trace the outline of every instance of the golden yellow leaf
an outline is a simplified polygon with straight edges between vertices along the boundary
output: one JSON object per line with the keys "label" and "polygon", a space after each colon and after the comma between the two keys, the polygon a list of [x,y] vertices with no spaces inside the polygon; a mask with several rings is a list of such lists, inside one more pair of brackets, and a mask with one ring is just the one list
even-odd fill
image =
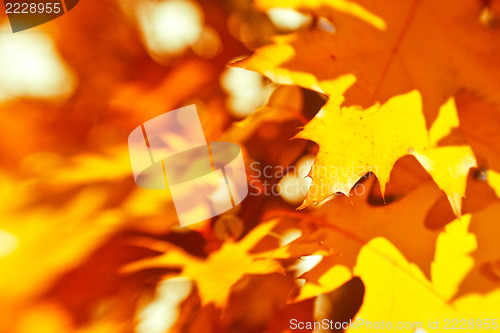
{"label": "golden yellow leaf", "polygon": [[[435,259],[432,266],[432,278],[430,282],[415,265],[411,263],[389,242],[383,238],[374,239],[361,250],[355,269],[355,274],[361,277],[365,286],[365,295],[363,305],[353,322],[360,323],[359,319],[368,322],[379,322],[383,318],[385,322],[398,323],[410,323],[421,322],[423,329],[429,331],[429,322],[439,320],[439,327],[431,331],[446,332],[444,319],[459,319],[457,320],[482,319],[499,312],[500,308],[500,290],[493,291],[483,296],[476,294],[470,294],[455,300],[453,298],[460,283],[464,277],[471,269],[474,261],[470,255],[477,247],[476,240],[473,234],[468,233],[470,215],[464,215],[461,220],[456,220],[446,227],[437,240]],[[352,327],[349,331],[369,331],[369,325],[357,325],[356,329]],[[409,328],[405,331],[414,331],[417,327]],[[382,299],[390,299],[390,302],[381,302]]]}
{"label": "golden yellow leaf", "polygon": [[339,287],[343,284],[351,279],[352,275],[351,271],[346,267],[342,265],[335,265],[318,278],[317,282],[307,282],[301,287],[299,295],[296,297],[295,301],[299,302],[303,300],[325,294]]}
{"label": "golden yellow leaf", "polygon": [[[276,226],[279,221],[275,220],[260,224],[238,242],[227,240],[220,249],[210,254],[206,260],[195,257],[174,246],[162,243],[157,245],[157,249],[165,252],[165,254],[133,263],[125,267],[125,272],[132,272],[149,268],[181,268],[182,270],[179,276],[188,278],[194,281],[198,288],[200,297],[203,304],[213,303],[219,307],[224,306],[232,287],[246,274],[265,274],[284,271],[277,259],[291,258],[283,251],[278,250],[274,255],[272,251],[254,253],[250,251]],[[145,242],[144,246],[151,247],[150,242]],[[298,252],[298,256],[307,254]]]}
{"label": "golden yellow leaf", "polygon": [[320,148],[310,173],[312,184],[300,209],[308,205],[321,202],[329,196],[338,192],[348,195],[352,188],[361,177],[370,171],[377,176],[383,195],[394,163],[404,155],[414,155],[448,197],[456,215],[461,213],[461,199],[465,193],[467,175],[470,168],[477,165],[471,149],[467,146],[438,146],[439,141],[458,125],[458,119],[454,102],[450,100],[442,106],[439,115],[430,130],[427,130],[424,117],[421,111],[422,106],[420,95],[417,91],[392,98],[382,106],[377,104],[365,110],[355,107],[341,107],[330,101],[325,106],[304,128],[296,137],[308,139],[317,142]]}

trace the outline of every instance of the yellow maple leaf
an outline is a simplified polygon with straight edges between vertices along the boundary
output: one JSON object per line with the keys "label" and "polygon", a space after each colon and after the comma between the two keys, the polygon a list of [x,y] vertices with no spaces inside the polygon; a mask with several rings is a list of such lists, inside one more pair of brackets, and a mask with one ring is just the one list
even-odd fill
{"label": "yellow maple leaf", "polygon": [[[336,167],[347,176],[333,176],[319,187],[316,180],[301,208],[313,202],[319,202],[336,191],[347,194],[358,179],[367,171],[374,171],[379,177],[383,192],[393,163],[401,156],[411,152],[432,176],[435,181],[446,193],[456,215],[461,214],[461,201],[465,191],[465,178],[469,168],[477,165],[471,150],[468,146],[438,147],[430,134],[430,142],[424,142],[425,131],[441,110],[449,108],[450,99],[462,88],[477,92],[498,105],[499,71],[489,65],[500,62],[500,32],[479,19],[483,4],[470,0],[457,3],[450,1],[435,2],[428,0],[415,2],[409,0],[381,3],[368,0],[351,1],[341,0],[308,0],[286,1],[257,1],[259,8],[267,9],[277,6],[300,9],[331,21],[332,29],[325,29],[320,26],[287,35],[274,37],[272,43],[256,50],[253,56],[238,62],[233,65],[258,72],[281,84],[294,84],[326,94],[330,97],[329,110],[318,115],[333,121],[342,116],[343,129],[327,127],[323,129],[323,138],[311,133],[319,127],[309,126],[309,136],[305,131],[298,135],[320,143],[326,144],[326,133],[336,135],[335,140],[328,136],[328,142],[334,143],[344,139],[337,150],[323,151],[324,163],[319,158],[315,170],[326,165]],[[342,154],[349,149],[357,150],[341,164],[330,164],[338,153]],[[379,113],[385,114],[376,116],[380,121],[373,128],[366,125],[366,118]],[[356,76],[356,82],[345,89],[337,82],[346,80],[349,76]],[[391,117],[403,123],[399,131],[395,130],[394,123],[388,123]],[[344,109],[332,111],[332,98],[336,109],[341,95]],[[371,145],[355,145],[364,139],[373,140]],[[371,131],[383,131],[388,128],[390,132],[372,136]],[[413,95],[416,90],[421,98],[418,102]],[[347,143],[351,148],[341,148]],[[346,165],[353,170],[347,172]],[[385,144],[385,148],[375,146]],[[358,110],[360,105],[365,111]]]}
{"label": "yellow maple leaf", "polygon": [[394,163],[404,155],[413,154],[447,195],[456,215],[461,213],[461,199],[465,193],[467,175],[470,168],[477,165],[471,148],[467,146],[439,146],[439,140],[449,134],[459,124],[454,103],[452,99],[442,106],[439,115],[430,130],[427,130],[424,117],[421,111],[422,106],[420,95],[416,90],[404,95],[394,97],[381,106],[377,104],[365,110],[355,107],[341,107],[334,101],[329,101],[325,106],[304,128],[296,137],[312,140],[319,144],[320,148],[311,171],[312,184],[300,209],[312,203],[318,203],[337,192],[347,195],[358,180],[370,171],[377,176],[383,195]]}
{"label": "yellow maple leaf", "polygon": [[[453,319],[461,320],[467,324],[469,319],[475,319],[494,318],[500,312],[500,290],[497,289],[483,296],[478,294],[469,294],[456,299],[453,298],[461,282],[471,269],[474,263],[471,253],[477,248],[476,237],[468,231],[471,215],[464,215],[461,220],[456,220],[449,224],[437,239],[436,252],[431,271],[431,280],[427,279],[416,265],[411,263],[389,242],[383,238],[374,239],[361,250],[354,273],[361,278],[365,286],[365,293],[363,305],[353,321],[357,325],[352,327],[347,331],[370,330],[368,322],[379,322],[382,317],[386,323],[390,321],[393,326],[397,323],[422,323],[422,326],[406,327],[406,331],[413,331],[418,328],[430,331],[445,331],[445,318],[449,321]],[[438,321],[438,327],[430,328],[428,323]],[[391,299],[386,302],[379,302],[383,299]]]}
{"label": "yellow maple leaf", "polygon": [[[180,277],[185,277],[194,281],[198,288],[201,300],[203,304],[213,303],[220,307],[224,306],[232,288],[245,274],[267,274],[275,272],[282,272],[283,268],[277,260],[291,257],[285,250],[267,251],[256,253],[250,252],[259,241],[263,239],[276,225],[278,221],[274,220],[265,223],[261,223],[242,239],[238,242],[228,241],[224,243],[220,249],[210,254],[206,260],[195,257],[174,246],[167,243],[154,244],[155,248],[166,253],[159,256],[142,260],[131,264],[124,268],[124,272],[133,272],[149,268],[181,268]],[[144,245],[148,247],[152,247],[151,241],[146,241]],[[296,257],[310,253],[295,253]]]}

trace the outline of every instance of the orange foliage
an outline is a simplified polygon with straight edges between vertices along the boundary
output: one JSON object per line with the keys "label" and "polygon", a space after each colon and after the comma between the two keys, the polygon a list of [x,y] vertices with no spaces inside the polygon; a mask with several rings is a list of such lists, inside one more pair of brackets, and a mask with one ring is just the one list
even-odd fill
{"label": "orange foliage", "polygon": [[[3,12],[0,17],[0,201],[0,333],[133,332],[313,332],[313,328],[293,329],[290,323],[323,321],[420,322],[428,332],[428,320],[440,322],[435,331],[445,330],[445,320],[465,321],[468,329],[491,330],[500,313],[500,0],[292,0],[219,1],[163,0],[83,0],[68,13],[41,26],[12,35]],[[145,190],[134,185],[126,139],[133,129],[156,115],[195,103],[208,141],[235,141],[243,148],[250,193],[243,203],[220,216],[181,229],[168,190]],[[344,327],[344,331],[370,330],[365,327]],[[290,203],[299,198],[303,205]]]}

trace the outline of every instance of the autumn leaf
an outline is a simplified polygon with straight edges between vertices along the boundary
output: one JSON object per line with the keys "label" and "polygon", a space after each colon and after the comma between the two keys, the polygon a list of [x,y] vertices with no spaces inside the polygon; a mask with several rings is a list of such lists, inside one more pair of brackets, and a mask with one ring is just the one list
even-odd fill
{"label": "autumn leaf", "polygon": [[[413,92],[393,98],[383,105],[377,105],[365,110],[353,107],[340,107],[329,101],[322,110],[305,127],[296,137],[312,140],[319,144],[320,148],[311,172],[312,184],[303,203],[299,208],[303,208],[313,203],[319,203],[337,191],[347,195],[358,180],[368,172],[374,173],[379,181],[383,196],[394,164],[402,156],[410,154],[416,157],[438,185],[447,195],[456,215],[461,215],[461,199],[465,193],[467,175],[470,168],[477,165],[471,149],[467,146],[438,147],[439,141],[459,125],[454,103],[452,99],[442,106],[438,117],[429,131],[426,129],[425,120],[421,111],[421,100],[418,92]],[[333,132],[336,139],[330,139]]]}
{"label": "autumn leaf", "polygon": [[[485,65],[498,57],[497,46],[489,43],[484,49],[475,47],[463,48],[474,40],[500,40],[498,31],[480,23],[473,13],[480,13],[481,7],[469,1],[460,3],[469,15],[462,15],[455,4],[404,1],[395,6],[385,3],[335,1],[258,2],[261,8],[280,6],[300,8],[332,21],[334,32],[328,32],[320,27],[273,38],[273,43],[260,48],[249,58],[238,62],[234,65],[257,71],[282,84],[294,84],[326,94],[330,100],[321,112],[305,128],[298,136],[317,142],[321,148],[312,171],[313,184],[301,208],[320,202],[330,195],[340,191],[347,195],[357,180],[367,172],[373,171],[379,179],[383,194],[393,163],[404,154],[413,154],[445,192],[456,215],[461,214],[461,200],[465,193],[465,181],[469,168],[477,166],[471,149],[465,145],[436,149],[439,140],[431,137],[436,130],[432,129],[427,133],[426,128],[440,126],[442,122],[428,124],[444,113],[456,120],[456,111],[449,113],[451,99],[459,89],[465,87],[472,91],[479,91],[491,101],[498,104],[497,95],[490,89],[495,77]],[[462,31],[465,26],[474,39],[462,40],[465,33],[446,38],[436,37],[455,31]],[[350,86],[342,83],[353,74],[355,78]],[[426,29],[433,29],[432,38],[424,37]],[[337,133],[336,140],[331,140],[331,132]],[[431,142],[424,141],[426,134]],[[414,96],[416,90],[420,100]]]}
{"label": "autumn leaf", "polygon": [[[422,329],[430,329],[428,325],[429,321],[439,320],[439,331],[446,331],[444,324],[444,319],[480,319],[489,315],[494,316],[499,310],[500,292],[496,290],[483,296],[478,294],[469,294],[453,300],[455,294],[462,279],[471,269],[474,261],[470,255],[477,247],[476,239],[473,234],[467,233],[471,215],[466,215],[460,220],[456,220],[447,226],[444,232],[440,233],[437,242],[435,258],[432,267],[432,277],[429,281],[416,266],[408,261],[390,242],[383,238],[374,239],[361,250],[355,269],[355,274],[361,277],[365,286],[366,290],[363,304],[356,318],[372,322],[379,318],[383,318],[392,323],[403,322],[423,322]],[[349,330],[370,330],[365,326],[358,326]],[[391,298],[391,302],[381,304],[380,299]]]}
{"label": "autumn leaf", "polygon": [[[485,6],[479,1],[469,0],[459,1],[418,1],[406,0],[397,2],[368,0],[350,1],[325,0],[321,1],[263,1],[258,1],[259,8],[268,9],[276,6],[302,9],[331,22],[329,29],[320,27],[301,31],[289,35],[274,37],[273,43],[258,49],[252,57],[239,63],[238,66],[257,71],[279,83],[294,84],[321,92],[321,82],[331,81],[347,74],[354,74],[358,80],[345,94],[345,105],[358,105],[368,108],[376,102],[383,104],[393,97],[418,90],[422,97],[425,113],[433,119],[442,103],[454,96],[461,87],[479,93],[498,106],[500,102],[498,95],[500,70],[494,64],[500,63],[500,31],[494,27],[480,22],[480,15]],[[328,91],[330,95],[336,92]]]}
{"label": "autumn leaf", "polygon": [[[288,218],[297,219],[304,233],[297,241],[300,245],[300,239],[321,239],[322,244],[330,250],[329,255],[324,257],[319,264],[301,276],[306,281],[295,301],[317,296],[333,290],[349,280],[361,249],[372,240],[382,234],[427,274],[431,274],[429,264],[433,258],[436,239],[438,235],[437,231],[426,228],[425,219],[429,210],[440,196],[440,192],[432,182],[426,182],[403,198],[388,205],[374,206],[369,203],[369,190],[365,190],[364,194],[360,196],[354,196],[350,199],[339,195],[309,214],[282,212],[282,218]],[[372,177],[363,184],[364,188],[370,188],[376,179]],[[399,220],[403,214],[405,220]],[[408,210],[413,213],[407,215]],[[311,224],[317,227],[312,229]],[[420,203],[416,207],[415,202]]]}
{"label": "autumn leaf", "polygon": [[[455,214],[459,217],[461,210],[461,198],[465,193],[465,179],[469,168],[477,165],[468,146],[435,150],[423,143],[424,128],[438,115],[438,110],[448,107],[443,103],[463,87],[479,92],[498,105],[498,98],[491,88],[495,77],[487,65],[498,58],[497,43],[492,44],[486,40],[500,40],[500,34],[489,26],[481,23],[477,16],[481,11],[480,4],[469,1],[460,2],[467,15],[451,3],[414,2],[404,1],[395,5],[387,3],[332,1],[259,1],[257,6],[266,9],[276,6],[299,8],[332,21],[332,33],[320,27],[274,38],[273,43],[257,50],[253,56],[234,65],[261,72],[278,83],[294,84],[326,94],[334,100],[335,110],[341,94],[343,104],[350,106],[345,112],[332,110],[331,100],[319,116],[326,119],[324,133],[320,135],[318,121],[313,120],[298,137],[307,138],[321,144],[318,160],[312,172],[313,185],[301,208],[321,201],[337,191],[347,194],[358,179],[366,172],[373,171],[379,178],[383,193],[390,173],[390,168],[398,158],[411,151],[431,174],[436,182],[447,194]],[[404,113],[406,121],[410,109],[415,118],[397,127],[386,125],[394,130],[383,134],[385,128],[378,124],[374,126],[386,141],[372,140],[370,129],[363,124],[366,116],[391,107],[394,121]],[[338,150],[326,148],[326,133],[330,133],[332,122],[337,121],[330,113],[347,115],[341,126],[333,128],[341,141]],[[356,82],[345,91],[336,86],[349,75],[355,75]],[[410,98],[406,103],[401,99],[416,88],[421,97],[420,105]],[[414,134],[413,121],[422,130],[408,148],[404,141]],[[319,170],[326,166],[339,168],[330,176],[330,170],[322,170],[325,180],[319,178]],[[484,49],[465,46],[480,40],[485,40]],[[388,141],[397,142],[397,149],[386,149]],[[362,141],[366,137],[366,145],[358,146],[351,135]],[[371,152],[381,160],[373,161],[365,156]],[[425,37],[427,29],[431,29],[433,38]],[[367,112],[357,111],[356,106],[362,106]],[[427,153],[418,152],[420,147],[426,147]],[[462,38],[467,34],[462,30],[467,28],[468,40]],[[345,151],[352,154],[343,159]],[[328,143],[335,143],[328,135]],[[387,116],[383,122],[391,123]],[[349,166],[353,171],[346,171]]]}
{"label": "autumn leaf", "polygon": [[[152,258],[145,259],[131,264],[124,268],[124,272],[133,272],[150,268],[179,268],[183,271],[178,275],[193,280],[198,287],[201,300],[203,304],[213,303],[219,307],[223,307],[233,286],[246,274],[267,274],[275,272],[283,272],[283,268],[277,260],[291,257],[286,251],[287,247],[275,251],[256,253],[250,252],[276,225],[279,221],[275,220],[260,224],[238,242],[226,241],[220,249],[210,254],[206,260],[199,259],[170,244],[157,244],[154,248],[164,250],[165,254]],[[305,255],[305,253],[297,253],[296,256]]]}

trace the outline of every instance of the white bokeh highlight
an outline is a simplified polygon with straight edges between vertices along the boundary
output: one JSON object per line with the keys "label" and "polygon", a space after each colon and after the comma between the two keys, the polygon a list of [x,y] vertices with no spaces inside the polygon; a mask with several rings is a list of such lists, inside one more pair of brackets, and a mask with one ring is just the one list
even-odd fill
{"label": "white bokeh highlight", "polygon": [[[21,97],[51,99],[63,99],[69,97],[74,90],[76,83],[75,76],[58,53],[53,40],[45,33],[40,31],[35,33],[31,31],[14,33],[0,33],[0,102]],[[7,23],[0,27],[0,32],[11,30]]]}

